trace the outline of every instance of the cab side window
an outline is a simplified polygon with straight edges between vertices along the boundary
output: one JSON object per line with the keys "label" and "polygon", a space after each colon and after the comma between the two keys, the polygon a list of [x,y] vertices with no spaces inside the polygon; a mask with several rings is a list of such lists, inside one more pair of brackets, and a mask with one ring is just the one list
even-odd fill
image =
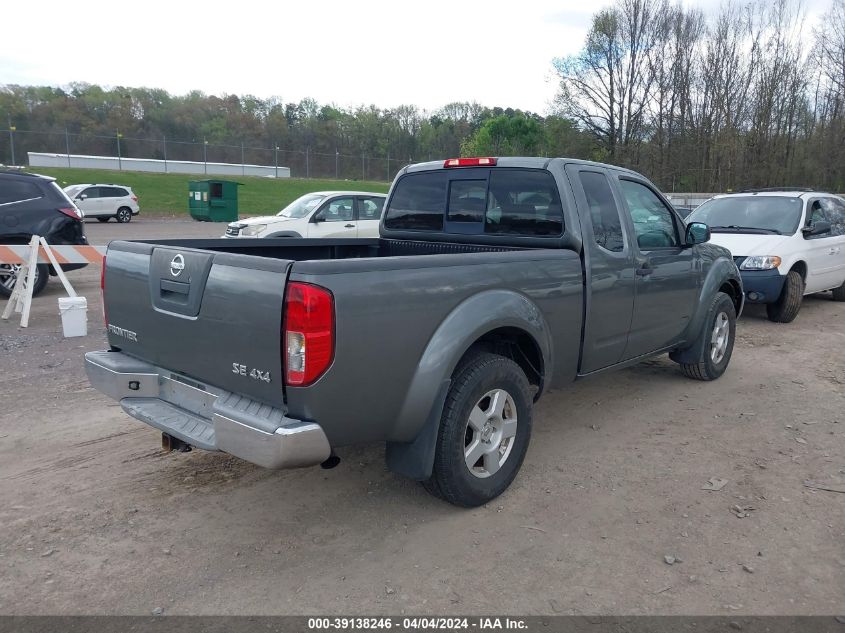
{"label": "cab side window", "polygon": [[673,212],[668,209],[655,192],[648,187],[641,183],[625,179],[620,179],[619,184],[627,203],[628,211],[631,216],[639,248],[646,251],[656,248],[674,248],[680,245]]}
{"label": "cab side window", "polygon": [[354,202],[352,197],[347,198],[338,198],[331,201],[318,213],[319,219],[329,222],[334,221],[350,221],[354,220]]}
{"label": "cab side window", "polygon": [[827,219],[831,224],[831,236],[840,236],[845,235],[845,201],[831,197],[822,199],[821,204]]}
{"label": "cab side window", "polygon": [[101,196],[99,187],[89,187],[80,192],[78,197],[81,198],[84,196],[88,199],[100,198]]}
{"label": "cab side window", "polygon": [[[811,227],[815,224],[822,221],[830,221],[822,199],[811,201],[807,214],[806,226]],[[829,233],[825,233],[816,235],[805,235],[805,239],[818,239],[831,237],[833,234],[833,230]]]}

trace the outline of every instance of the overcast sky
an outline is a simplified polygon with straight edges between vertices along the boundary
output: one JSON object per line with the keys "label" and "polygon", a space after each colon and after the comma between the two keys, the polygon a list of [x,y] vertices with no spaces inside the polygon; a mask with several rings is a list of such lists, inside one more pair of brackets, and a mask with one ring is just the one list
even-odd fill
{"label": "overcast sky", "polygon": [[[181,1],[48,0],[37,3],[9,2],[2,8],[3,31],[0,52],[0,84],[65,85],[75,80],[106,85],[159,87],[180,95],[196,88],[210,94],[235,93],[297,101],[307,96],[344,107],[372,103],[384,108],[411,103],[431,110],[453,101],[476,101],[486,106],[509,106],[546,114],[557,88],[550,60],[576,52],[581,46],[593,12],[609,3],[580,0],[469,0],[398,2],[375,2],[340,0],[207,2]],[[811,22],[829,6],[829,0],[804,0]],[[714,10],[721,0],[684,0],[684,4]]]}

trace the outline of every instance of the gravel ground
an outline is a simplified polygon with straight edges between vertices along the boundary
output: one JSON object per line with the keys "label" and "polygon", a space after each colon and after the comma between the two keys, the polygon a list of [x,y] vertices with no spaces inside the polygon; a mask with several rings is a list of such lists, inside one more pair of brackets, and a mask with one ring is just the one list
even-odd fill
{"label": "gravel ground", "polygon": [[[839,614],[845,612],[845,494],[805,486],[807,481],[845,491],[845,307],[824,296],[808,298],[797,320],[788,326],[769,323],[761,309],[751,306],[741,320],[731,368],[713,384],[689,381],[664,357],[546,394],[536,408],[534,437],[521,473],[509,491],[486,507],[462,511],[430,497],[418,485],[389,473],[384,466],[382,444],[340,450],[342,464],[333,470],[267,471],[217,453],[164,454],[156,431],[126,416],[117,405],[89,387],[83,369],[83,352],[105,347],[97,267],[68,275],[89,302],[89,336],[64,340],[56,304],[62,287],[54,280],[35,302],[29,329],[0,322],[0,614],[148,614],[158,608],[167,614],[483,613],[542,614]],[[95,245],[120,237],[219,237],[223,225],[140,218],[127,225],[88,223],[85,228]],[[702,489],[712,477],[728,480],[718,492]]]}

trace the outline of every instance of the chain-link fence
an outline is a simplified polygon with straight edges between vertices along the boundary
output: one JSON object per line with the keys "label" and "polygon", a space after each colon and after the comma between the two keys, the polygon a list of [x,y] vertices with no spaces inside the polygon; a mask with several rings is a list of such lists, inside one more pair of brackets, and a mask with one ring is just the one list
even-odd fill
{"label": "chain-link fence", "polygon": [[50,132],[18,129],[12,126],[0,133],[0,162],[9,165],[26,166],[28,152],[39,152],[68,155],[105,156],[115,158],[138,158],[171,161],[190,161],[202,163],[227,163],[237,165],[257,165],[289,168],[291,177],[302,178],[325,178],[343,180],[391,181],[402,167],[415,160],[412,156],[350,154],[337,150],[333,152],[317,151],[308,146],[288,147],[273,145],[259,148],[254,144],[215,144],[204,140],[148,139],[127,137],[117,132],[110,136],[63,132]]}

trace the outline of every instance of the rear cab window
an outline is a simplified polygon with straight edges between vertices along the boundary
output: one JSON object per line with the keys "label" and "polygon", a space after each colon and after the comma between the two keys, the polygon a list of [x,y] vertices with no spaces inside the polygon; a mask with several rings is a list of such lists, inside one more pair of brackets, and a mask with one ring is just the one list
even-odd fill
{"label": "rear cab window", "polygon": [[551,173],[541,169],[496,167],[430,171],[404,175],[397,183],[385,213],[385,227],[392,230],[435,231],[455,234],[504,235],[535,237],[559,237],[564,233],[563,210],[557,186]]}

